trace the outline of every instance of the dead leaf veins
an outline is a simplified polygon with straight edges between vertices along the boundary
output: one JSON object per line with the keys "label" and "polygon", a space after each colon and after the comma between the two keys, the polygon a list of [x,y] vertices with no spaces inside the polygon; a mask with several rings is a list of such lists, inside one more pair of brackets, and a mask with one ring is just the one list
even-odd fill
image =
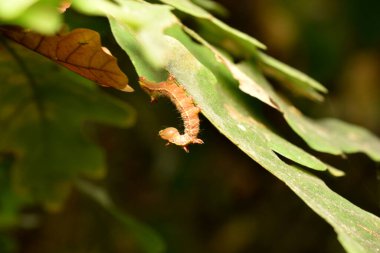
{"label": "dead leaf veins", "polygon": [[17,28],[6,28],[2,27],[1,30],[7,37],[28,48],[43,55],[90,80],[94,81],[100,85],[105,86],[113,87],[120,90],[128,92],[134,91],[128,84],[128,78],[120,69],[117,63],[117,59],[110,54],[109,50],[102,47],[99,34],[93,30],[87,29],[76,29],[68,33],[51,36],[46,36]]}

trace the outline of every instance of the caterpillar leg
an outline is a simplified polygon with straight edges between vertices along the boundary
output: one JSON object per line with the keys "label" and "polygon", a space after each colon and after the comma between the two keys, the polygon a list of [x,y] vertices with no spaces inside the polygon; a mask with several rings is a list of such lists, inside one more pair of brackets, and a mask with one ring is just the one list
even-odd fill
{"label": "caterpillar leg", "polygon": [[[187,153],[189,153],[189,150],[187,146],[182,146],[182,149]],[[172,144],[171,142],[168,142],[164,145],[167,146],[168,146]]]}
{"label": "caterpillar leg", "polygon": [[204,144],[203,140],[202,140],[198,138],[197,138],[193,140],[192,143],[197,144]]}
{"label": "caterpillar leg", "polygon": [[[202,140],[198,138],[194,139],[191,143],[196,144],[204,144],[203,140]],[[189,153],[189,148],[188,150],[187,144],[186,146],[182,146],[182,147],[185,151],[185,152]]]}
{"label": "caterpillar leg", "polygon": [[174,76],[174,74],[173,76],[170,72],[167,79],[167,81],[174,82],[172,81],[176,81],[176,78]]}
{"label": "caterpillar leg", "polygon": [[152,96],[150,96],[150,102],[152,103],[156,103],[158,101],[156,97]]}

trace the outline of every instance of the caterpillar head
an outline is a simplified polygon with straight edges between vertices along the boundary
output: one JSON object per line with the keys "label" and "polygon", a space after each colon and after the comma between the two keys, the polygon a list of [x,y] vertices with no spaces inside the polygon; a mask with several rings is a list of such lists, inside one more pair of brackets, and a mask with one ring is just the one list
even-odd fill
{"label": "caterpillar head", "polygon": [[189,151],[187,147],[187,146],[189,143],[187,136],[183,135],[181,135],[177,129],[173,127],[169,127],[165,129],[160,131],[159,134],[161,138],[168,141],[167,145],[169,145],[171,143],[180,146],[188,153]]}
{"label": "caterpillar head", "polygon": [[180,146],[187,152],[189,152],[187,146],[192,143],[197,144],[201,144],[205,143],[200,139],[196,138],[193,138],[186,134],[181,135],[177,129],[173,127],[169,127],[159,132],[159,136],[163,139],[168,141],[167,145],[171,143]]}
{"label": "caterpillar head", "polygon": [[159,136],[163,139],[169,141],[167,142],[175,143],[175,141],[180,135],[179,131],[175,128],[173,127],[169,127],[160,131],[159,132]]}

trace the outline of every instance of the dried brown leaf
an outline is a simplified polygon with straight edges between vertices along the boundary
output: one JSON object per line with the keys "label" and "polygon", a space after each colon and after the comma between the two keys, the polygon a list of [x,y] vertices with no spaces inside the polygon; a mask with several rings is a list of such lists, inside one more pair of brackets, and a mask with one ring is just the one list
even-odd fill
{"label": "dried brown leaf", "polygon": [[117,59],[110,54],[108,49],[105,50],[101,45],[100,36],[97,32],[89,29],[76,29],[68,33],[51,36],[44,36],[37,33],[16,28],[0,28],[7,37],[24,46],[47,57],[86,78],[96,82],[100,85],[113,87],[126,92],[131,92],[134,90],[128,84],[128,78],[120,69],[117,63]]}

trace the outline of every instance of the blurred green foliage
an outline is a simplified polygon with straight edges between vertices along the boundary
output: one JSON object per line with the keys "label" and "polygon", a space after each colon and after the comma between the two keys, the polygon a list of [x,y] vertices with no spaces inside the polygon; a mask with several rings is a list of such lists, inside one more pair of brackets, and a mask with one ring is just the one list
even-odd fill
{"label": "blurred green foliage", "polygon": [[58,8],[61,2],[60,0],[16,0],[14,1],[0,1],[0,24],[10,24],[19,25],[23,27],[29,28],[42,33],[47,34],[53,34],[59,30],[61,26],[63,19],[60,13]]}

